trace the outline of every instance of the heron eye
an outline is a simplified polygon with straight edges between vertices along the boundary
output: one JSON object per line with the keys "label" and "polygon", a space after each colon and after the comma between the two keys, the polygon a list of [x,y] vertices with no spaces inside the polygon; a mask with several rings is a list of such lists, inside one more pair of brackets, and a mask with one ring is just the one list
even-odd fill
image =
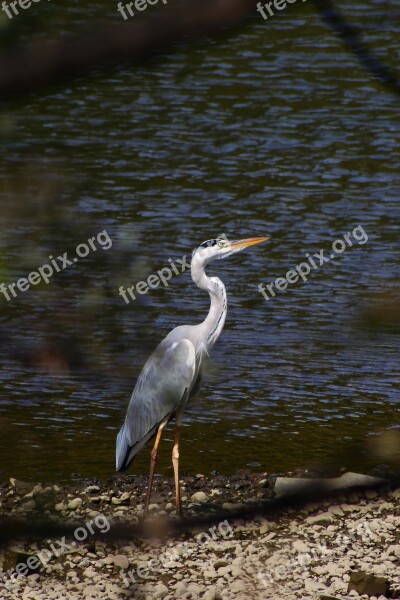
{"label": "heron eye", "polygon": [[225,242],[221,240],[219,241],[218,242],[218,246],[219,248],[223,248],[225,246]]}

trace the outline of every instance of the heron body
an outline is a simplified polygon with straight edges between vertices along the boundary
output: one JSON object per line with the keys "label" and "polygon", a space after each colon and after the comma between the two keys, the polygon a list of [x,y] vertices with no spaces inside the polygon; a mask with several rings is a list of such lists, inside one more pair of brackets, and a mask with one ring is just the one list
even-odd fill
{"label": "heron body", "polygon": [[188,402],[196,393],[200,385],[202,363],[222,331],[227,313],[227,300],[225,286],[218,277],[208,277],[205,272],[205,267],[211,260],[224,258],[249,246],[266,241],[268,237],[262,237],[230,242],[222,237],[204,242],[193,252],[191,264],[191,273],[193,281],[201,289],[209,293],[211,303],[207,318],[200,324],[179,326],[172,330],[157,347],[147,361],[138,379],[131,398],[124,423],[117,437],[116,450],[116,467],[118,471],[124,471],[128,468],[135,456],[146,444],[149,440],[156,436],[151,458],[150,476],[145,508],[146,515],[150,498],[158,447],[164,427],[172,418],[176,419],[176,429],[172,457],[175,479],[177,512],[181,512],[179,477],[179,439],[181,419]]}

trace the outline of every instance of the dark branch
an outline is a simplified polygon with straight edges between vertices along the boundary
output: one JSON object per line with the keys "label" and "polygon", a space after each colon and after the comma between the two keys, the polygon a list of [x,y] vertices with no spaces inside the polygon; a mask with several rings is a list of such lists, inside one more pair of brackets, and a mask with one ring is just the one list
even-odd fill
{"label": "dark branch", "polygon": [[32,47],[26,47],[10,55],[0,57],[0,98],[11,99],[59,82],[68,77],[76,77],[89,73],[93,68],[106,63],[139,62],[163,50],[170,49],[186,39],[202,37],[216,33],[239,22],[256,7],[256,0],[196,0],[181,6],[170,8],[162,13],[148,16],[140,21],[99,27],[78,37],[68,37]]}
{"label": "dark branch", "polygon": [[331,0],[313,0],[314,4],[320,13],[321,17],[341,38],[350,51],[354,54],[364,68],[383,84],[387,88],[393,93],[400,94],[400,79],[374,55],[363,40],[360,30],[354,26],[348,23],[343,15]]}
{"label": "dark branch", "polygon": [[[252,519],[258,516],[276,516],[285,512],[289,509],[299,510],[310,503],[314,505],[345,498],[355,493],[362,494],[370,490],[374,490],[383,494],[392,489],[398,488],[400,484],[399,478],[395,477],[376,484],[329,490],[319,484],[310,486],[297,492],[268,500],[230,512],[220,511],[207,515],[182,519],[178,521],[169,519],[133,525],[128,522],[113,525],[107,533],[95,532],[92,537],[106,541],[126,540],[138,538],[152,538],[157,535],[163,538],[173,537],[181,533],[216,524],[226,519],[233,521],[237,519]],[[61,523],[45,522],[36,523],[31,516],[28,521],[4,518],[0,520],[0,546],[5,545],[11,541],[18,539],[35,539],[56,538],[64,535],[68,538],[73,536],[76,525],[65,525]]]}

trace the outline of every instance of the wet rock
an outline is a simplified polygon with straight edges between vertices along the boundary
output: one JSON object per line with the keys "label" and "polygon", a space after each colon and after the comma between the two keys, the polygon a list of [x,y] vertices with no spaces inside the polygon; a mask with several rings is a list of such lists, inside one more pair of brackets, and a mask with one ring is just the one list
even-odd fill
{"label": "wet rock", "polygon": [[52,488],[51,487],[43,488],[43,487],[40,483],[35,485],[30,493],[33,495],[39,495],[37,494],[52,492]]}
{"label": "wet rock", "polygon": [[32,488],[32,484],[30,484],[26,482],[18,480],[14,478],[10,478],[10,483],[13,488],[18,495],[24,495],[30,492]]}
{"label": "wet rock", "polygon": [[348,592],[355,591],[360,595],[377,596],[383,595],[384,596],[388,596],[390,587],[390,582],[385,578],[359,571],[350,573],[350,578],[348,586]]}
{"label": "wet rock", "polygon": [[24,504],[21,505],[21,509],[26,512],[29,512],[35,509],[36,505],[36,503],[34,499],[26,501]]}

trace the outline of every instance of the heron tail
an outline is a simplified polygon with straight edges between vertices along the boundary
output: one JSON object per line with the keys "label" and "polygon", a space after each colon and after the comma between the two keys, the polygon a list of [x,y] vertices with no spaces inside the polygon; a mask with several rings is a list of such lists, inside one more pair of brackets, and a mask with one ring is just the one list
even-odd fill
{"label": "heron tail", "polygon": [[116,442],[116,471],[123,472],[127,469],[133,458],[133,456],[130,458],[132,447],[129,443],[127,437],[124,424],[118,434]]}

